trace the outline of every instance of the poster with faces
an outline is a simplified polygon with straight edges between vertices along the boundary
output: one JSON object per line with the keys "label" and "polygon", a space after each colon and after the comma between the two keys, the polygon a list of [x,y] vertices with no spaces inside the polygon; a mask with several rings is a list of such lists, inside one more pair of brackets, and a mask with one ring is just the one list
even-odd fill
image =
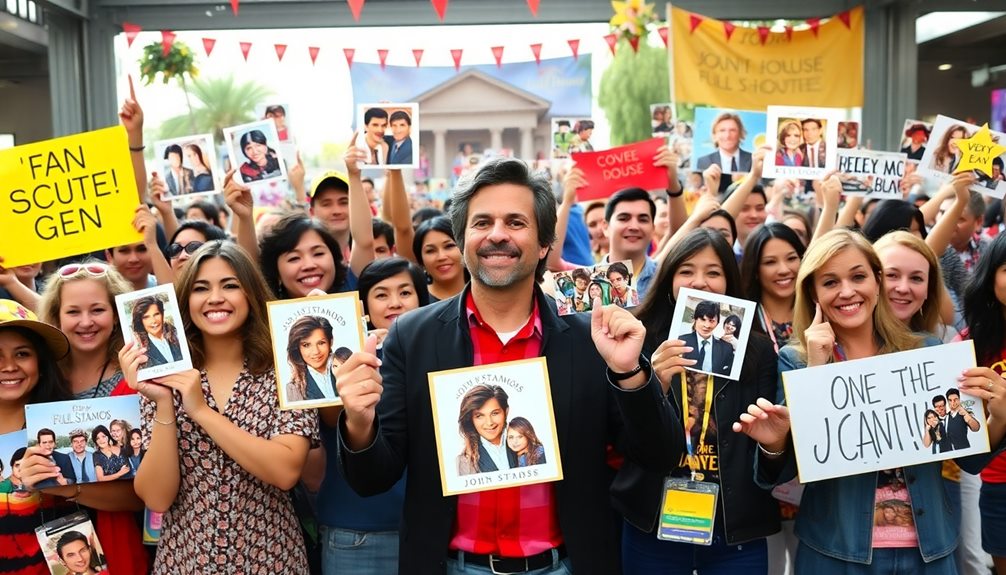
{"label": "poster with faces", "polygon": [[844,135],[841,142],[837,134],[845,112],[837,108],[828,108],[769,106],[767,116],[767,130],[772,137],[765,142],[772,150],[766,157],[763,173],[765,177],[779,178],[819,179],[836,167],[836,150],[846,145]]}
{"label": "poster with faces", "polygon": [[636,307],[640,301],[632,272],[633,268],[631,259],[619,262],[605,263],[577,268],[573,270],[553,273],[551,277],[554,284],[553,294],[556,302],[558,315],[568,315],[580,312],[589,312],[598,299],[602,305],[616,304],[624,308]]}
{"label": "poster with faces", "polygon": [[272,118],[223,129],[229,155],[231,167],[236,170],[235,180],[244,184],[256,186],[287,178],[287,167],[282,154],[281,142],[273,119]]}
{"label": "poster with faces", "polygon": [[0,435],[0,499],[6,494],[8,498],[14,497],[15,492],[21,492],[25,497],[29,495],[27,491],[22,491],[23,486],[21,478],[20,462],[23,457],[27,444],[27,435],[25,430],[19,430],[6,434]]}
{"label": "poster with faces", "polygon": [[563,476],[548,377],[546,359],[538,358],[436,372],[428,374],[443,494],[446,496],[561,480]]}
{"label": "poster with faces", "polygon": [[417,103],[374,103],[359,105],[357,112],[357,132],[355,147],[364,151],[367,156],[365,160],[358,162],[360,169],[397,169],[418,167],[419,157],[419,107]]}
{"label": "poster with faces", "polygon": [[564,117],[560,118],[552,118],[551,123],[550,144],[550,160],[565,160],[570,158],[570,154],[576,152],[584,152],[595,151],[591,140],[595,124],[590,118],[582,117]]}
{"label": "poster with faces", "polygon": [[[979,131],[979,126],[945,116],[939,115],[932,127],[932,132],[917,171],[922,175],[942,183],[951,180],[964,154],[958,144],[959,140],[969,138]],[[1006,194],[1006,172],[1003,167],[1006,162],[1006,153],[992,159],[992,174],[986,174],[975,171],[978,181],[968,189],[972,191],[1002,199]],[[1002,145],[1006,143],[1006,134],[990,130],[992,140]]]}
{"label": "poster with faces", "polygon": [[757,303],[728,296],[686,288],[680,288],[672,319],[671,330],[668,336],[670,340],[679,340],[692,349],[684,354],[684,358],[694,360],[695,364],[685,369],[738,381],[743,363],[751,328],[755,319]]}
{"label": "poster with faces", "polygon": [[192,369],[192,362],[173,285],[166,284],[160,286],[118,295],[115,299],[120,324],[125,344],[133,342],[145,351],[146,360],[137,372],[138,382]]}
{"label": "poster with faces", "polygon": [[93,526],[86,512],[78,511],[70,515],[48,522],[37,528],[35,534],[50,572],[54,575],[103,575],[108,573],[106,557]]}
{"label": "poster with faces", "polygon": [[222,174],[217,163],[216,151],[212,133],[155,142],[154,147],[155,160],[159,174],[166,184],[167,192],[163,199],[191,202],[200,197],[222,192],[221,178]]}
{"label": "poster with faces", "polygon": [[335,371],[354,353],[362,350],[364,342],[364,323],[357,291],[332,295],[268,302],[268,310],[280,409],[303,409],[342,405],[336,386]]}
{"label": "poster with faces", "polygon": [[691,171],[701,172],[713,165],[718,165],[724,174],[748,173],[752,168],[752,152],[766,142],[766,116],[764,112],[737,110],[717,108],[700,107],[695,109],[694,135],[691,167]]}
{"label": "poster with faces", "polygon": [[25,411],[27,447],[37,446],[57,466],[58,475],[35,486],[41,488],[127,479],[132,479],[139,464],[140,448],[144,439],[140,433],[140,395],[128,395],[26,405]]}

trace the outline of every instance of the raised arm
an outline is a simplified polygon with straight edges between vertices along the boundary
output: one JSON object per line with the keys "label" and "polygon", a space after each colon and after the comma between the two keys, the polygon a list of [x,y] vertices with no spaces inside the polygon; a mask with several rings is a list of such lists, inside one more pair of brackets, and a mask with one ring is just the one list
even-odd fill
{"label": "raised arm", "polygon": [[349,221],[352,244],[349,267],[358,278],[365,266],[375,259],[373,229],[373,218],[368,199],[362,185],[361,171],[357,164],[359,160],[367,158],[364,152],[355,147],[355,133],[344,156],[347,169],[349,189],[348,195],[349,205]]}
{"label": "raised arm", "polygon": [[667,255],[680,240],[693,230],[697,228],[715,211],[722,208],[715,196],[707,194],[703,194],[693,208],[692,213],[684,223],[663,244],[653,258],[658,264],[663,261]]}
{"label": "raised arm", "polygon": [[562,259],[562,251],[566,236],[571,209],[577,200],[577,190],[588,185],[583,176],[583,172],[579,168],[573,167],[567,171],[563,179],[563,198],[558,210],[555,232],[555,238],[547,257],[547,268],[552,271],[559,271],[565,269]]}
{"label": "raised arm", "polygon": [[832,175],[821,181],[815,183],[815,190],[820,189],[820,194],[822,198],[822,206],[814,232],[810,243],[832,230],[835,226],[842,187],[841,182],[836,175]]}
{"label": "raised arm", "polygon": [[258,261],[259,253],[255,223],[253,218],[254,200],[250,187],[236,181],[234,175],[236,170],[232,168],[225,174],[225,181],[224,194],[226,203],[234,215],[237,232],[237,243],[251,256],[254,261]]}
{"label": "raised arm", "polygon": [[172,205],[170,201],[163,199],[168,190],[165,181],[154,171],[150,183],[150,200],[160,214],[162,223],[166,237],[169,241],[175,233],[179,226],[179,224]]}
{"label": "raised arm", "polygon": [[153,271],[158,285],[171,284],[174,279],[174,273],[157,243],[156,234],[156,219],[150,210],[144,203],[136,208],[133,223],[134,228],[143,235],[143,243],[150,255]]}
{"label": "raised arm", "polygon": [[856,223],[855,218],[856,214],[862,205],[865,197],[861,195],[857,195],[846,198],[846,202],[839,213],[838,219],[835,224],[835,227],[842,228],[852,228]]}
{"label": "raised arm", "polygon": [[36,313],[39,301],[39,295],[20,282],[15,273],[14,268],[5,268],[3,265],[4,259],[0,255],[0,287],[5,288],[17,302]]}
{"label": "raised arm", "polygon": [[393,226],[394,237],[398,255],[418,264],[412,251],[412,244],[414,236],[414,230],[412,226],[409,200],[405,190],[404,181],[401,170],[389,170],[385,179],[385,186],[383,191],[382,212],[382,217]]}
{"label": "raised arm", "polygon": [[763,145],[753,153],[751,170],[745,179],[723,203],[722,208],[729,213],[736,219],[742,210],[745,202],[755,186],[761,180],[765,155],[772,149]]}
{"label": "raised arm", "polygon": [[139,201],[143,204],[146,190],[146,171],[144,155],[143,129],[143,111],[137,100],[131,74],[128,75],[130,96],[124,101],[119,114],[122,125],[126,128],[129,149]]}
{"label": "raised arm", "polygon": [[937,197],[953,194],[955,198],[949,210],[937,219],[936,223],[930,231],[926,238],[926,242],[938,258],[946,251],[959,220],[970,200],[971,192],[968,187],[975,183],[976,179],[974,173],[969,171],[957,174],[942,186],[941,190]]}

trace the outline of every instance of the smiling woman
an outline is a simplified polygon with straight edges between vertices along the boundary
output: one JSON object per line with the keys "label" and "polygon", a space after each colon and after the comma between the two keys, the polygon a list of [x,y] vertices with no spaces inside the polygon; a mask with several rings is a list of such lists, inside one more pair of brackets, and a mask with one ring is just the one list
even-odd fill
{"label": "smiling woman", "polygon": [[268,235],[260,241],[260,260],[262,272],[267,284],[279,299],[289,299],[307,296],[314,288],[328,293],[338,293],[355,289],[356,279],[343,262],[342,251],[335,239],[322,224],[302,214],[291,214],[279,220]]}

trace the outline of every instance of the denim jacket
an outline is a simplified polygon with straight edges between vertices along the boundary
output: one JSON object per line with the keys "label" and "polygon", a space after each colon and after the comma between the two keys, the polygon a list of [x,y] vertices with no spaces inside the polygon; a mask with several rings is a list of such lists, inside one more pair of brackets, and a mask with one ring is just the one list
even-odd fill
{"label": "denim jacket", "polygon": [[[877,471],[863,474],[813,482],[806,484],[796,521],[795,529],[800,541],[822,554],[845,561],[866,564],[872,564],[875,493],[877,486]],[[942,463],[934,462],[904,468],[905,482],[910,494],[917,532],[920,552],[924,561],[928,563],[946,556],[956,550],[959,532],[958,510],[952,507],[947,497],[941,473]],[[786,346],[779,353],[779,372],[805,368],[806,363],[791,346]],[[990,453],[954,459],[964,471],[976,473],[992,458]],[[793,478],[796,470],[794,464],[775,480],[781,483]],[[931,336],[926,336],[922,346],[927,347],[941,344],[939,340]],[[795,458],[790,454],[791,462],[795,464]]]}

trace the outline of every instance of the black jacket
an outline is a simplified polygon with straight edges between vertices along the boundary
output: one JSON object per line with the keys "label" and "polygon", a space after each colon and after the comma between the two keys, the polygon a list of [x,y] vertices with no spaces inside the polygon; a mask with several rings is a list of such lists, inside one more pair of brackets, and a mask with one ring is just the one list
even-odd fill
{"label": "black jacket", "polygon": [[[652,374],[646,386],[631,392],[622,391],[607,380],[605,365],[595,350],[590,335],[589,316],[582,314],[559,317],[554,302],[536,289],[543,333],[542,354],[546,357],[564,478],[554,484],[559,524],[574,572],[580,575],[618,573],[620,561],[617,542],[611,536],[610,526],[613,516],[609,500],[610,470],[606,464],[606,445],[625,445],[641,464],[663,469],[678,461],[683,450],[683,432]],[[465,305],[467,290],[460,295],[407,314],[394,323],[383,347],[383,396],[377,408],[376,435],[373,445],[354,453],[344,443],[345,419],[340,421],[338,458],[347,481],[360,495],[367,496],[388,490],[409,469],[400,539],[399,573],[437,574],[445,571],[448,548],[457,509],[457,497],[443,497],[427,373],[473,365],[473,351]]]}

